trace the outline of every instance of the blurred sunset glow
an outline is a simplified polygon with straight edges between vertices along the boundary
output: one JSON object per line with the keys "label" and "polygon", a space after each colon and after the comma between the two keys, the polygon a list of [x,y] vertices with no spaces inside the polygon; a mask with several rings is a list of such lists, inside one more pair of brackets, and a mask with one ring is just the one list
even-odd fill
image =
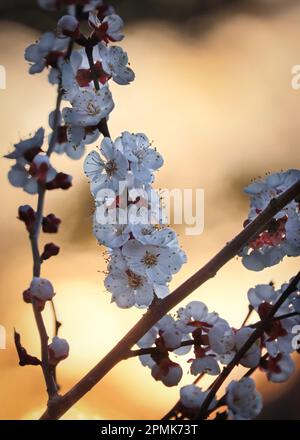
{"label": "blurred sunset glow", "polygon": [[[184,236],[184,228],[179,227],[180,242],[188,255],[189,262],[175,278],[172,286],[176,287],[198,269],[240,230],[247,213],[247,197],[242,194],[243,187],[252,179],[267,172],[299,167],[300,93],[291,88],[291,67],[300,63],[300,5],[295,5],[271,16],[232,15],[224,17],[208,30],[193,38],[162,22],[151,22],[128,27],[122,47],[128,52],[131,64],[136,73],[136,81],[128,87],[111,86],[116,107],[109,121],[112,136],[117,137],[121,131],[145,132],[165,158],[165,165],[157,175],[156,188],[203,188],[205,192],[205,229],[201,236]],[[63,393],[73,385],[100,360],[143,314],[143,309],[121,310],[112,305],[103,285],[104,249],[98,246],[91,232],[92,207],[88,185],[82,171],[82,162],[55,156],[55,167],[75,176],[72,190],[47,193],[46,214],[53,212],[63,220],[59,235],[49,238],[61,246],[61,254],[43,265],[43,275],[52,281],[56,291],[55,303],[62,323],[61,333],[71,344],[70,356],[57,370]],[[20,332],[24,345],[31,354],[39,355],[39,342],[31,308],[22,302],[21,294],[29,285],[31,278],[31,256],[28,240],[22,224],[16,219],[18,205],[27,203],[35,205],[35,198],[8,185],[6,174],[10,164],[5,160],[0,160],[0,189],[2,198],[1,221],[1,267],[2,293],[0,299],[0,324],[7,328],[7,350],[0,350],[0,419],[38,418],[45,406],[46,396],[41,372],[35,367],[19,368],[13,341],[13,328]],[[23,56],[23,49],[39,36],[30,29],[7,22],[0,29],[1,65],[5,66],[7,74],[7,90],[0,90],[1,110],[1,155],[10,151],[12,144],[42,126],[47,127],[47,118],[55,103],[55,90],[46,82],[46,74],[29,76]],[[64,417],[79,419],[153,419],[162,417],[178,399],[178,388],[169,389],[152,379],[149,370],[142,367],[136,358],[118,365]],[[237,259],[231,261],[211,280],[192,294],[189,299],[200,299],[235,326],[240,326],[247,312],[247,290],[255,284],[273,281],[279,285],[294,275],[299,268],[299,258],[289,258],[277,266],[259,273],[248,272]],[[259,385],[267,402],[284,391],[284,386],[267,384],[261,374]],[[53,326],[50,310],[45,311],[49,333]],[[193,376],[186,374],[182,384],[191,383]],[[294,386],[296,374],[287,386]]]}

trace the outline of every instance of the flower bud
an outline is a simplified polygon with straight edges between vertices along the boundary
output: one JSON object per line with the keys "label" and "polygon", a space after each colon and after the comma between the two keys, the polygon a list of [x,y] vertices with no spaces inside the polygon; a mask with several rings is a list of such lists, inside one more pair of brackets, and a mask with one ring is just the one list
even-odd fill
{"label": "flower bud", "polygon": [[61,222],[62,221],[53,214],[49,214],[49,215],[43,218],[42,222],[42,226],[43,232],[48,233],[57,233],[58,231],[59,226]]}
{"label": "flower bud", "polygon": [[49,361],[51,365],[55,365],[62,360],[68,357],[69,353],[69,346],[68,342],[64,339],[63,339],[56,336],[52,339],[52,343],[48,346],[49,356]]}
{"label": "flower bud", "polygon": [[26,228],[29,233],[33,231],[35,220],[35,212],[31,206],[27,205],[22,205],[24,206],[20,206],[18,210],[18,216],[19,220],[24,222],[26,226]]}
{"label": "flower bud", "polygon": [[164,385],[169,387],[178,385],[182,377],[183,373],[181,366],[179,364],[172,362],[169,358],[165,358],[158,364],[153,365],[151,373],[153,378],[158,381],[162,381]]}
{"label": "flower bud", "polygon": [[46,279],[38,277],[34,277],[31,282],[30,287],[30,291],[33,297],[34,297],[43,301],[47,301],[52,299],[53,298],[55,294],[52,284]]}
{"label": "flower bud", "polygon": [[43,260],[46,260],[54,256],[58,255],[60,248],[56,245],[53,243],[47,243],[44,248],[44,250],[41,256],[42,261]]}
{"label": "flower bud", "polygon": [[64,35],[72,38],[75,39],[79,38],[80,35],[79,22],[74,16],[70,15],[64,15],[58,22],[57,26],[60,33]]}
{"label": "flower bud", "polygon": [[66,174],[61,172],[59,172],[54,179],[48,182],[47,182],[45,186],[47,190],[60,189],[66,190],[70,188],[72,185],[72,176]]}

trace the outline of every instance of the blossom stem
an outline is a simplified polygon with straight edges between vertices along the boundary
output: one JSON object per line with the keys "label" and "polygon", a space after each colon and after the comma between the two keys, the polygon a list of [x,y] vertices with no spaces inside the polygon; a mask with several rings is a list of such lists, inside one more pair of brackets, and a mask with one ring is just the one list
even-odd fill
{"label": "blossom stem", "polygon": [[[97,74],[95,70],[95,66],[93,56],[93,50],[94,44],[92,40],[88,40],[88,43],[85,49],[89,64],[92,75],[94,86],[97,92],[101,89],[100,88],[99,82],[97,78]],[[99,131],[104,135],[102,136],[111,138],[107,123],[107,119],[103,118],[98,125]]]}
{"label": "blossom stem", "polygon": [[85,49],[89,64],[92,75],[92,77],[95,89],[98,91],[100,90],[100,87],[95,70],[93,56],[93,44],[87,44],[86,48]]}
{"label": "blossom stem", "polygon": [[245,326],[248,321],[250,318],[254,309],[252,305],[249,305],[248,308],[248,312],[241,326],[241,327]]}
{"label": "blossom stem", "polygon": [[171,294],[164,299],[158,301],[116,345],[108,354],[57,402],[52,405],[42,416],[41,419],[58,419],[90,390],[116,365],[123,360],[128,358],[131,348],[166,314],[190,294],[208,280],[215,276],[218,271],[228,262],[237,255],[242,248],[252,239],[257,237],[264,229],[275,215],[284,207],[297,197],[300,193],[300,180],[275,199],[272,199],[267,208],[258,215],[255,220],[244,229],[204,266],[180,286]]}
{"label": "blossom stem", "polygon": [[[33,300],[32,305],[36,323],[40,337],[41,347],[41,354],[42,362],[41,364],[49,398],[50,399],[57,396],[57,386],[55,376],[55,370],[53,370],[49,364],[48,353],[48,342],[49,338],[47,332],[42,315],[35,300]],[[42,262],[39,250],[39,236],[43,218],[43,214],[46,192],[45,188],[40,185],[38,187],[38,197],[36,215],[33,231],[30,235],[30,239],[32,251],[33,263],[33,277],[40,277],[41,271],[41,266]],[[46,154],[49,158],[53,152],[56,143],[59,123],[60,109],[63,96],[63,90],[61,86],[61,81],[59,81],[56,103],[54,114],[53,131]],[[57,319],[55,308],[52,301],[52,308],[55,320],[55,332],[56,336],[60,324]],[[69,58],[72,52],[74,43],[71,39],[66,54],[66,58]]]}
{"label": "blossom stem", "polygon": [[[155,354],[158,350],[159,352],[159,348],[155,347],[151,347],[149,348],[144,348],[137,350],[130,350],[127,358],[135,357],[144,355],[148,355]],[[169,351],[173,351],[181,347],[189,346],[194,345],[195,341],[193,339],[191,340],[183,341],[180,345],[180,346],[173,350],[169,350]]]}
{"label": "blossom stem", "polygon": [[299,272],[290,283],[264,319],[260,323],[241,348],[235,355],[231,362],[224,368],[222,372],[217,378],[213,384],[203,403],[199,412],[197,415],[196,419],[201,419],[206,418],[208,409],[216,394],[219,389],[235,367],[255,342],[261,337],[268,326],[270,324],[276,313],[292,292],[293,293],[297,288],[297,285],[300,280],[300,272]]}

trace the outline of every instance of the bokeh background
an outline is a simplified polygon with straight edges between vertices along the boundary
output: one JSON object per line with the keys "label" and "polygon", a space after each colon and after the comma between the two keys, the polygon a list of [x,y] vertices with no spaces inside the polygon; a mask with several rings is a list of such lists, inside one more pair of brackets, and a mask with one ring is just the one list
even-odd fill
{"label": "bokeh background", "polygon": [[[286,0],[188,0],[182,1],[168,0],[126,1],[112,1],[126,21],[126,38],[122,43],[136,73],[136,81],[128,87],[112,86],[116,108],[110,118],[110,129],[115,138],[123,130],[146,132],[165,158],[165,166],[157,175],[156,188],[203,188],[205,192],[205,231],[200,237],[185,236],[183,227],[177,228],[182,245],[188,255],[189,262],[175,278],[171,286],[176,287],[211,257],[240,230],[247,213],[247,199],[242,189],[250,180],[265,173],[299,167],[299,134],[300,93],[291,88],[291,68],[300,62],[300,5],[298,1]],[[42,274],[53,282],[57,294],[55,300],[62,326],[61,335],[69,340],[71,347],[70,357],[58,368],[63,393],[99,360],[141,316],[142,310],[123,311],[110,304],[110,296],[104,291],[102,270],[106,269],[102,250],[96,243],[91,231],[92,204],[87,183],[82,172],[82,161],[74,162],[57,155],[55,162],[56,167],[74,176],[74,187],[67,192],[57,191],[47,195],[46,214],[53,212],[63,219],[59,235],[52,238],[61,246],[61,254],[44,265]],[[35,205],[34,198],[8,185],[6,177],[10,164],[4,159],[0,160],[1,232],[0,277],[1,281],[0,322],[7,329],[7,350],[0,350],[0,419],[36,418],[43,411],[46,397],[41,372],[35,367],[19,368],[12,338],[14,326],[21,334],[24,344],[31,353],[39,355],[38,337],[30,307],[22,302],[21,294],[31,281],[31,256],[28,240],[22,224],[16,219],[18,205],[27,203]],[[1,113],[1,156],[10,151],[13,144],[47,123],[48,114],[54,107],[55,91],[47,82],[46,73],[29,77],[23,56],[24,48],[39,37],[40,31],[55,27],[55,17],[39,10],[33,0],[1,2],[0,51],[0,64],[6,67],[8,88],[0,91]],[[149,370],[142,367],[136,358],[119,365],[70,411],[64,418],[96,419],[153,419],[162,417],[178,399],[178,388],[168,389],[151,378]],[[240,325],[247,311],[246,293],[249,287],[272,280],[278,285],[287,280],[299,269],[299,258],[286,259],[278,266],[256,274],[245,270],[238,259],[233,260],[211,280],[191,295],[191,299],[204,300],[212,311],[216,310],[234,326]],[[265,409],[260,418],[300,418],[300,373],[296,372],[287,384],[282,385],[268,384],[261,373],[257,373],[258,386],[264,397]],[[48,309],[45,313],[50,334],[54,326]],[[190,383],[193,377],[186,375],[182,384]]]}

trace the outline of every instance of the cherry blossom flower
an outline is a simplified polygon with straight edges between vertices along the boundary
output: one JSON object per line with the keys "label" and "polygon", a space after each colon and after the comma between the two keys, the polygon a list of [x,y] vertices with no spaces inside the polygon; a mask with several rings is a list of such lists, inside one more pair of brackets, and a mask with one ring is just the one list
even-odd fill
{"label": "cherry blossom flower", "polygon": [[[95,142],[98,138],[100,134],[98,129],[90,129],[87,127],[82,127],[68,126],[63,124],[62,117],[60,113],[59,118],[58,126],[56,132],[56,140],[54,148],[55,153],[60,154],[66,154],[70,158],[74,160],[80,159],[84,154],[86,149],[86,145]],[[54,131],[54,113],[56,112],[51,112],[49,116],[49,125]],[[53,135],[53,134],[49,134],[49,144]]]}
{"label": "cherry blossom flower", "polygon": [[[239,363],[247,368],[251,368],[255,367],[259,364],[261,355],[260,343],[259,338],[248,350]],[[239,351],[250,337],[255,330],[249,327],[243,327],[237,331],[235,335],[235,347],[236,351]]]}
{"label": "cherry blossom flower", "polygon": [[135,77],[133,70],[127,66],[128,62],[128,57],[126,52],[124,52],[122,48],[117,46],[113,46],[107,47],[105,44],[101,43],[98,46],[101,63],[103,69],[108,76],[112,77],[115,82],[120,85],[126,85],[133,81]]}
{"label": "cherry blossom flower", "polygon": [[205,373],[211,375],[218,375],[220,372],[220,368],[218,363],[216,359],[213,355],[204,355],[200,357],[193,360],[191,366],[191,374],[195,375],[195,376],[201,373]]}
{"label": "cherry blossom flower", "polygon": [[102,21],[98,18],[97,11],[91,11],[89,15],[89,25],[94,29],[94,33],[96,37],[97,37],[99,41],[103,41],[107,43],[110,41],[114,42],[122,40],[124,37],[122,33],[122,29],[124,25],[123,21],[118,15],[114,14],[109,15],[105,17]]}
{"label": "cherry blossom flower", "polygon": [[34,74],[39,73],[43,71],[45,67],[50,67],[57,68],[59,58],[64,56],[64,52],[69,42],[69,38],[63,38],[61,39],[57,38],[53,32],[47,32],[43,34],[38,42],[27,47],[25,51],[25,60],[32,64],[29,70],[29,73]]}
{"label": "cherry blossom flower", "polygon": [[50,181],[56,177],[56,171],[50,164],[48,156],[40,152],[44,139],[44,131],[41,127],[33,137],[15,145],[15,150],[4,157],[11,159],[15,159],[16,163],[11,168],[8,174],[9,181],[13,186],[23,188],[23,190],[31,194],[37,193],[38,187],[38,183],[43,184]]}
{"label": "cherry blossom flower", "polygon": [[120,269],[111,270],[105,280],[104,284],[107,290],[112,293],[112,301],[122,308],[128,308],[134,305],[143,307],[147,307],[152,303],[154,296],[153,284],[146,278],[135,273],[128,268]]}
{"label": "cherry blossom flower", "polygon": [[229,411],[229,418],[237,420],[247,420],[255,418],[262,410],[262,398],[260,394],[256,391],[255,387],[255,383],[253,379],[249,377],[243,378],[239,381],[232,381],[226,389],[227,393],[226,395],[226,399]]}
{"label": "cherry blossom flower", "polygon": [[250,288],[247,294],[249,302],[254,309],[257,310],[261,304],[265,302],[270,303],[274,303],[278,296],[275,290],[273,285],[267,284],[262,284],[254,287],[255,288]]}
{"label": "cherry blossom flower", "polygon": [[[183,406],[188,409],[195,410],[199,410],[201,407],[207,395],[207,392],[203,392],[202,389],[197,386],[198,385],[190,384],[192,385],[188,385],[181,387],[180,392],[180,401]],[[213,400],[213,401],[210,405],[209,409],[211,409],[215,404],[215,400]]]}
{"label": "cherry blossom flower", "polygon": [[153,179],[153,171],[158,170],[163,164],[163,158],[156,150],[150,147],[150,143],[146,135],[141,133],[135,134],[131,134],[128,132],[123,132],[120,138],[117,139],[118,148],[122,151],[131,164],[131,170],[135,178],[145,183],[152,183]]}
{"label": "cherry blossom flower", "polygon": [[[268,225],[266,229],[256,239],[251,241],[241,252],[242,260],[245,267],[251,270],[259,271],[267,267],[277,264],[282,260],[284,256],[296,256],[300,255],[300,221],[299,204],[293,201],[281,210]],[[300,180],[300,171],[291,169],[286,172],[272,174],[263,181],[257,181],[245,188],[245,192],[250,196],[250,210],[246,224],[254,220],[261,211],[266,208],[272,199],[286,190],[295,183]]]}
{"label": "cherry blossom flower", "polygon": [[192,332],[199,327],[208,331],[219,319],[218,314],[214,312],[209,314],[207,306],[203,303],[199,301],[192,301],[185,307],[180,308],[177,313],[179,319],[178,323],[181,329],[184,333],[188,333]]}
{"label": "cherry blossom flower", "polygon": [[[279,354],[288,354],[293,351],[292,344],[293,335],[292,331],[293,327],[299,323],[299,317],[294,316],[279,320],[275,320],[269,324],[264,334],[261,339],[261,342],[267,350],[271,357],[275,358]],[[287,284],[283,284],[280,289],[276,290],[273,285],[258,285],[248,291],[248,298],[250,303],[255,309],[258,312],[260,319],[265,319],[272,307],[283,293],[287,287]],[[275,315],[275,318],[282,315],[295,311],[293,307],[293,299],[297,294],[297,292],[287,300],[279,309]]]}
{"label": "cherry blossom flower", "polygon": [[15,159],[18,164],[25,165],[31,161],[35,155],[40,152],[44,142],[44,130],[41,126],[37,131],[33,137],[26,140],[22,140],[18,143],[14,145],[15,150],[4,157],[11,159]]}
{"label": "cherry blossom flower", "polygon": [[67,107],[63,109],[62,113],[64,121],[67,125],[79,127],[90,127],[88,126],[96,127],[102,119],[106,118],[113,109],[114,105],[110,92],[107,86],[105,86],[98,91],[80,90],[71,101],[72,108]]}
{"label": "cherry blossom flower", "polygon": [[148,245],[144,245],[134,239],[127,242],[123,247],[122,252],[127,261],[129,266],[134,272],[147,277],[153,282],[160,284],[164,284],[170,282],[173,274],[178,272],[184,262],[182,255],[176,251],[176,248],[171,248],[159,246]]}
{"label": "cherry blossom flower", "polygon": [[117,189],[119,181],[125,179],[128,169],[128,162],[124,155],[120,151],[116,149],[112,141],[108,138],[104,138],[101,144],[100,151],[104,159],[95,151],[90,152],[84,161],[84,171],[89,180],[93,183],[97,183],[99,188],[105,187],[111,183],[113,187]]}
{"label": "cherry blossom flower", "polygon": [[159,364],[154,364],[151,370],[152,377],[156,380],[162,382],[165,386],[170,387],[178,385],[182,377],[183,373],[182,369],[180,365],[172,361],[165,357]]}
{"label": "cherry blossom flower", "polygon": [[130,229],[129,225],[125,224],[102,224],[95,221],[94,224],[93,231],[95,236],[99,242],[99,243],[104,245],[110,248],[118,248],[122,246],[129,240],[130,236]]}
{"label": "cherry blossom flower", "polygon": [[235,353],[234,349],[235,345],[235,335],[233,329],[229,326],[228,322],[222,319],[220,319],[209,329],[208,336],[209,345],[212,351],[218,355],[218,358],[222,363],[227,364],[231,361]]}
{"label": "cherry blossom flower", "polygon": [[266,372],[268,380],[275,383],[282,383],[288,380],[295,370],[295,365],[290,355],[286,354],[279,354],[275,357],[271,357],[265,361],[262,365],[263,370]]}

